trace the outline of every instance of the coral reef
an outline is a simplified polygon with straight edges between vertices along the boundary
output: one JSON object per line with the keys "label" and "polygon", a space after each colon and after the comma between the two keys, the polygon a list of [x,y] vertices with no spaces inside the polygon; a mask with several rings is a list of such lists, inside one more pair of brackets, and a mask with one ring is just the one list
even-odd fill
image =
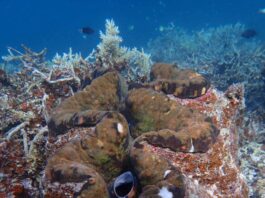
{"label": "coral reef", "polygon": [[254,39],[244,39],[241,35],[246,29],[244,25],[237,23],[239,24],[222,26],[215,28],[210,28],[204,29],[190,33],[180,28],[175,27],[166,29],[160,36],[148,42],[148,50],[152,55],[152,59],[155,61],[176,63],[182,68],[191,68],[202,73],[207,74],[213,84],[222,90],[226,89],[233,83],[244,83],[246,92],[245,95],[247,108],[253,113],[254,112],[263,120],[265,109],[259,107],[265,107],[264,100],[265,95],[264,94],[265,85],[264,81],[265,57],[265,48],[261,41]]}
{"label": "coral reef", "polygon": [[257,196],[262,194],[262,187],[257,188],[258,180],[264,179],[263,171],[258,167],[258,163],[252,161],[246,151],[251,150],[253,145],[258,145],[255,150],[259,150],[262,156],[261,148],[264,143],[265,132],[264,127],[265,109],[264,98],[265,80],[264,76],[265,66],[265,57],[264,44],[255,38],[247,39],[241,35],[246,29],[244,25],[239,24],[227,25],[214,28],[209,28],[196,31],[190,33],[181,28],[177,28],[173,26],[166,28],[162,35],[154,39],[149,42],[149,51],[152,55],[153,61],[162,61],[166,62],[177,63],[180,68],[192,68],[204,74],[210,79],[212,84],[218,88],[224,90],[233,83],[240,82],[244,84],[245,90],[245,100],[246,106],[244,119],[240,131],[240,145],[243,150],[240,149],[241,161],[241,167],[247,179],[248,183],[252,187],[250,191],[250,196]]}
{"label": "coral reef", "polygon": [[250,194],[257,197],[261,197],[264,195],[265,189],[264,185],[265,173],[265,167],[264,163],[265,157],[265,151],[264,144],[260,144],[255,142],[251,142],[247,144],[240,148],[239,156],[241,165],[242,173],[246,176],[248,183],[249,186],[257,186],[257,190],[255,192],[254,189],[250,189]]}
{"label": "coral reef", "polygon": [[47,49],[44,49],[38,53],[31,50],[31,49],[24,45],[21,45],[21,46],[24,51],[24,53],[21,52],[16,49],[9,47],[8,48],[9,55],[5,56],[2,56],[2,58],[6,63],[11,62],[22,62],[25,67],[27,66],[37,68],[41,68],[45,62],[45,54],[46,56]]}
{"label": "coral reef", "polygon": [[[1,88],[0,99],[2,103],[0,115],[1,122],[0,145],[0,197],[97,197],[95,196],[108,197],[113,180],[126,171],[130,170],[136,178],[137,196],[142,198],[167,196],[172,197],[247,197],[251,195],[261,195],[264,191],[264,178],[253,176],[252,172],[257,169],[261,175],[265,172],[262,165],[264,145],[261,132],[259,145],[253,145],[248,141],[256,135],[250,126],[257,127],[244,118],[244,87],[240,84],[231,85],[226,92],[219,91],[210,85],[210,81],[194,71],[178,68],[174,65],[161,63],[155,64],[150,73],[150,58],[135,49],[131,50],[120,47],[121,39],[118,34],[118,27],[109,19],[106,23],[106,33],[101,33],[102,40],[97,49],[90,57],[84,58],[79,54],[73,54],[70,48],[69,54],[57,55],[50,63],[44,60],[44,51],[37,53],[25,47],[25,53],[9,48],[8,64],[18,64],[22,69],[14,74],[1,73]],[[247,159],[246,163],[238,158],[238,149],[242,159]],[[239,148],[238,142],[247,147]],[[128,83],[137,85],[131,86],[128,92]],[[239,164],[244,168],[241,174]],[[138,74],[141,69],[146,73]],[[246,180],[251,188],[249,192]],[[249,151],[251,144],[253,152]],[[147,67],[140,67],[144,63]]]}

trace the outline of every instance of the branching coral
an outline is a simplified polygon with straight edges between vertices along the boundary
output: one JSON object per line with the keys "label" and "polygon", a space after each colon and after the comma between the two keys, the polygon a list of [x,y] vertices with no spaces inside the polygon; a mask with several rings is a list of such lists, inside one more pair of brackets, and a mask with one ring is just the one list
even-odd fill
{"label": "branching coral", "polygon": [[52,62],[52,68],[50,76],[52,76],[53,71],[55,73],[59,71],[61,76],[63,71],[64,75],[69,77],[65,77],[65,80],[75,80],[79,85],[81,84],[81,80],[76,73],[76,69],[81,70],[85,70],[89,69],[90,65],[87,61],[87,59],[82,57],[80,53],[76,53],[74,54],[73,55],[71,47],[68,54],[64,52],[62,56],[57,53],[53,59]]}
{"label": "branching coral", "polygon": [[31,49],[24,45],[21,45],[21,46],[24,51],[24,53],[23,53],[16,49],[11,47],[8,47],[8,49],[9,55],[5,56],[2,56],[2,59],[6,62],[10,62],[17,61],[21,62],[26,65],[28,65],[32,67],[36,67],[36,68],[40,67],[44,64],[45,60],[45,57],[47,50],[46,48],[41,51],[38,53],[31,50]]}
{"label": "branching coral", "polygon": [[129,81],[142,79],[144,77],[148,76],[151,66],[152,62],[149,55],[144,52],[143,49],[140,51],[135,48],[131,49],[126,47],[121,46],[122,39],[119,35],[119,29],[115,24],[113,20],[106,20],[106,33],[100,32],[100,36],[101,42],[97,47],[98,48],[91,53],[90,58],[94,59],[97,66],[103,68],[113,68],[118,70],[122,72]]}
{"label": "branching coral", "polygon": [[73,54],[71,47],[68,54],[64,53],[63,55],[56,54],[51,63],[45,61],[45,55],[47,50],[43,49],[41,52],[37,53],[33,51],[29,48],[22,44],[22,46],[24,53],[20,52],[19,50],[9,47],[8,49],[9,55],[2,57],[6,64],[17,62],[21,68],[30,71],[35,78],[39,79],[39,81],[45,81],[50,84],[54,84],[63,82],[74,81],[80,85],[81,81],[76,73],[81,73],[75,70],[85,70],[89,68],[89,64],[79,53]]}
{"label": "branching coral", "polygon": [[149,51],[152,55],[153,60],[158,61],[175,62],[182,67],[187,68],[192,68],[208,75],[211,79],[211,80],[218,88],[225,89],[233,83],[244,82],[246,89],[247,105],[252,109],[259,108],[260,105],[264,106],[264,91],[259,91],[265,89],[264,77],[262,77],[262,72],[265,67],[265,46],[260,42],[254,39],[246,39],[241,36],[242,32],[246,29],[244,25],[238,23],[234,25],[227,25],[214,28],[202,29],[202,30],[189,33],[180,28],[175,28],[164,31],[162,35],[150,41],[148,45],[149,47]]}

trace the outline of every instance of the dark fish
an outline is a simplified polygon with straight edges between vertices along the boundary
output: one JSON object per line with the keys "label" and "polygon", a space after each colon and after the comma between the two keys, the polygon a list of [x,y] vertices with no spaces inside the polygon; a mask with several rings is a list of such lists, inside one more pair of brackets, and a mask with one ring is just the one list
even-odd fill
{"label": "dark fish", "polygon": [[93,34],[95,32],[92,28],[87,26],[88,27],[84,27],[80,29],[80,32],[87,35]]}
{"label": "dark fish", "polygon": [[248,39],[256,36],[257,34],[256,30],[252,29],[247,29],[241,33],[241,36]]}

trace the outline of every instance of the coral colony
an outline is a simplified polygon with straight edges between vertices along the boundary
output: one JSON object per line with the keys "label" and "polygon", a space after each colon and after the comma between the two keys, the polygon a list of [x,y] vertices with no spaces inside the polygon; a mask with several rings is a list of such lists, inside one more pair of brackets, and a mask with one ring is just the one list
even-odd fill
{"label": "coral colony", "polygon": [[[57,55],[50,61],[45,60],[46,48],[38,53],[22,45],[23,51],[8,47],[8,55],[3,57],[4,62],[1,66],[0,75],[0,100],[1,106],[0,117],[1,121],[0,132],[0,197],[113,197],[160,197],[164,198],[187,197],[201,197],[205,198],[222,197],[248,197],[252,195],[263,196],[265,191],[264,166],[264,134],[257,122],[246,118],[244,112],[246,108],[244,94],[250,97],[252,91],[262,85],[259,72],[264,61],[264,48],[256,41],[243,41],[238,32],[244,29],[242,25],[228,26],[206,30],[189,35],[179,29],[173,30],[150,42],[149,47],[152,57],[141,50],[124,47],[118,29],[113,20],[106,20],[106,32],[100,32],[101,42],[89,56],[84,58],[81,54],[73,53],[71,47],[67,54]],[[240,83],[229,85],[230,81],[236,74],[238,83],[243,79],[251,81],[256,80],[257,84],[253,85]],[[8,68],[12,65],[21,68],[11,74]],[[200,70],[213,76],[209,79],[200,74]],[[237,73],[247,69],[249,77]],[[254,139],[259,130],[260,139],[259,143]],[[224,75],[218,76],[216,70],[221,70]],[[223,86],[223,91],[218,90],[215,86]],[[244,65],[241,71],[236,70]]]}

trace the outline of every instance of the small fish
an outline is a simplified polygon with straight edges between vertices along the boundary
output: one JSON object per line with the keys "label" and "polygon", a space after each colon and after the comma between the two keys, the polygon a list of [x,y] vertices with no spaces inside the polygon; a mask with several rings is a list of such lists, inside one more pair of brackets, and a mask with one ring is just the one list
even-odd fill
{"label": "small fish", "polygon": [[94,29],[90,28],[92,27],[86,26],[88,27],[84,27],[78,30],[83,34],[85,35],[82,37],[86,38],[87,35],[90,35],[94,33],[95,32]]}
{"label": "small fish", "polygon": [[265,8],[261,9],[258,11],[258,12],[262,14],[265,14]]}
{"label": "small fish", "polygon": [[255,37],[257,34],[256,30],[252,29],[247,29],[241,33],[241,36],[248,39]]}

